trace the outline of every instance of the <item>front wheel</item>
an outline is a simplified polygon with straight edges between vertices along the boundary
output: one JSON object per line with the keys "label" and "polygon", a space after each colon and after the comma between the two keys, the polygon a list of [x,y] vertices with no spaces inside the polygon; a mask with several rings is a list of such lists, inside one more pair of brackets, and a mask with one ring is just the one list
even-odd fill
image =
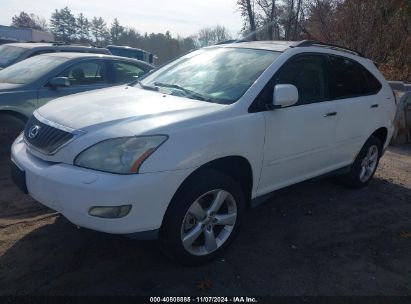
{"label": "front wheel", "polygon": [[343,181],[349,186],[355,188],[361,188],[366,186],[370,181],[373,177],[379,164],[379,160],[382,154],[382,146],[381,142],[377,137],[371,136],[364,145],[360,152],[357,156],[351,168],[349,173],[343,177]]}
{"label": "front wheel", "polygon": [[203,172],[190,180],[173,200],[166,214],[160,238],[165,253],[185,265],[195,265],[203,263],[217,256],[230,244],[238,230],[243,215],[245,202],[244,195],[238,184],[230,177],[216,171],[211,170]]}

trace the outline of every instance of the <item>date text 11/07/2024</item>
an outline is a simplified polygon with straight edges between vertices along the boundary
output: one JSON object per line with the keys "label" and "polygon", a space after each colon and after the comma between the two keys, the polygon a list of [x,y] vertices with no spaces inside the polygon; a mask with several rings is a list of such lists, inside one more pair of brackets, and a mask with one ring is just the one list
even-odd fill
{"label": "date text 11/07/2024", "polygon": [[258,303],[258,300],[254,297],[245,297],[241,296],[235,297],[221,297],[203,296],[198,297],[150,297],[150,303],[162,303],[160,302],[167,303]]}

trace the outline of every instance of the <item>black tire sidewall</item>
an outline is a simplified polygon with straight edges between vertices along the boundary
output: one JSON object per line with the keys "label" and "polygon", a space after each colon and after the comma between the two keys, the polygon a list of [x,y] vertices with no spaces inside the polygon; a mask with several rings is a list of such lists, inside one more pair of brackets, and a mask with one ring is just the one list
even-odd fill
{"label": "black tire sidewall", "polygon": [[[378,167],[380,158],[382,155],[382,145],[381,141],[377,138],[372,135],[366,142],[357,156],[351,168],[347,181],[349,185],[355,188],[360,188],[366,186],[372,179]],[[364,182],[360,180],[361,163],[363,159],[367,154],[369,149],[373,145],[377,145],[379,154],[375,168],[371,176],[368,180]]]}
{"label": "black tire sidewall", "polygon": [[[183,265],[192,266],[204,263],[216,257],[229,246],[235,237],[239,230],[243,219],[245,208],[245,199],[244,194],[238,183],[230,177],[214,170],[206,170],[190,178],[189,182],[184,185],[178,192],[171,202],[164,219],[160,234],[160,240],[163,250],[169,256]],[[203,194],[213,189],[221,189],[229,192],[235,199],[237,206],[237,217],[235,226],[228,239],[220,248],[208,255],[204,256],[196,256],[189,253],[183,246],[181,239],[181,226],[188,209],[195,200]]]}
{"label": "black tire sidewall", "polygon": [[13,142],[18,136],[22,131],[24,129],[25,123],[21,120],[17,118],[10,116],[0,116],[0,132],[1,138],[6,138],[6,141],[1,143],[3,145],[0,149],[0,156],[2,156],[7,155],[10,151],[11,146]]}

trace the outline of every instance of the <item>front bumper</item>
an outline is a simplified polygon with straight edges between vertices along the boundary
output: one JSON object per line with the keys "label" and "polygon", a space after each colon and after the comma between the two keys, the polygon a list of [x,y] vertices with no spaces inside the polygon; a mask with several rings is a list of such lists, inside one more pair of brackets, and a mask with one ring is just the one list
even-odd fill
{"label": "front bumper", "polygon": [[[155,230],[160,228],[166,210],[175,192],[191,171],[190,169],[152,173],[125,175],[110,174],[77,167],[67,164],[46,162],[34,156],[27,150],[21,135],[12,146],[12,160],[19,168],[25,172],[28,193],[36,200],[48,207],[59,212],[71,222],[78,226],[104,232],[118,234],[127,234]],[[132,204],[131,212],[123,218],[109,219],[94,217],[88,214],[89,209],[94,206],[116,206]]]}

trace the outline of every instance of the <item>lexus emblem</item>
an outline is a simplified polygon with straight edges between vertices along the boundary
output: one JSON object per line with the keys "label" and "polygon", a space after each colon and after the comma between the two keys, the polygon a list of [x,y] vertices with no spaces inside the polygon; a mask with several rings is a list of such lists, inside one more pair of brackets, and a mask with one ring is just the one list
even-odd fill
{"label": "lexus emblem", "polygon": [[32,126],[29,130],[28,135],[28,136],[30,139],[34,139],[38,134],[41,127],[37,125]]}

